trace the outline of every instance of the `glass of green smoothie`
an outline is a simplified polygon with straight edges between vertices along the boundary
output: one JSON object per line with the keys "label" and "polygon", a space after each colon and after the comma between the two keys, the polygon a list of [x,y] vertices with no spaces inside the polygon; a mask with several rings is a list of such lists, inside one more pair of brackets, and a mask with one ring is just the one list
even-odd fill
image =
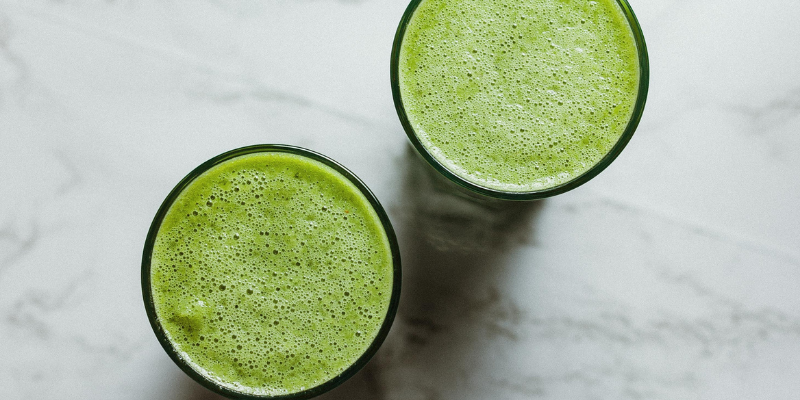
{"label": "glass of green smoothie", "polygon": [[249,399],[307,399],[334,388],[356,373],[375,354],[391,327],[399,301],[401,277],[400,257],[396,238],[387,215],[372,192],[356,176],[332,159],[306,149],[283,145],[257,145],[233,150],[212,158],[192,171],[170,192],[154,218],[145,243],[142,265],[142,289],[147,315],[158,340],[175,363],[200,384],[227,397]]}
{"label": "glass of green smoothie", "polygon": [[412,0],[401,20],[395,36],[391,60],[391,83],[396,110],[410,141],[422,157],[448,179],[469,190],[491,197],[512,200],[530,200],[548,197],[574,189],[597,175],[617,157],[632,137],[644,110],[649,80],[648,58],[643,34],[627,0]]}

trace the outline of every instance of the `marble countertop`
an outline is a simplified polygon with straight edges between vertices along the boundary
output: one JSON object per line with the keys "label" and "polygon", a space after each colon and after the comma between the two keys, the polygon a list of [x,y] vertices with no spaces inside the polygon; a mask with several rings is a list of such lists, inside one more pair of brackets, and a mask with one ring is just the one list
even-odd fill
{"label": "marble countertop", "polygon": [[800,51],[800,4],[795,0],[728,0],[630,0],[646,35],[651,65],[650,94],[639,129],[622,155],[597,178],[572,192],[539,202],[492,208],[446,195],[411,149],[396,115],[389,86],[389,55],[395,30],[407,2],[371,0],[166,0],[0,0],[0,399],[218,399],[179,371],[161,348],[146,319],[139,282],[142,245],[154,213],[170,189],[196,165],[228,149],[256,143],[286,143],[314,149],[336,159],[360,176],[381,199],[398,233],[404,268],[403,294],[397,320],[383,347],[363,371],[321,399],[435,400],[458,399],[791,399],[800,393]]}

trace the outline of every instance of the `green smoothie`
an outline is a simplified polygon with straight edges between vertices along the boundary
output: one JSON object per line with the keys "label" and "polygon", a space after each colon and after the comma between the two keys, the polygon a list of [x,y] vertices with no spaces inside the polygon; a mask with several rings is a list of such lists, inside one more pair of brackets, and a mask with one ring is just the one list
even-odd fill
{"label": "green smoothie", "polygon": [[256,395],[277,395],[295,393],[321,385],[342,373],[363,355],[376,338],[388,313],[393,287],[393,258],[388,236],[376,211],[362,192],[345,176],[323,163],[304,156],[281,152],[263,152],[239,156],[214,166],[193,180],[178,196],[166,213],[156,235],[151,258],[151,292],[157,318],[177,354],[200,375],[233,391]]}
{"label": "green smoothie", "polygon": [[616,0],[422,0],[407,25],[399,53],[399,89],[407,118],[420,143],[437,161],[454,174],[479,186],[507,192],[531,192],[551,188],[573,180],[597,164],[617,143],[631,119],[637,97],[640,78],[638,52],[631,27]]}

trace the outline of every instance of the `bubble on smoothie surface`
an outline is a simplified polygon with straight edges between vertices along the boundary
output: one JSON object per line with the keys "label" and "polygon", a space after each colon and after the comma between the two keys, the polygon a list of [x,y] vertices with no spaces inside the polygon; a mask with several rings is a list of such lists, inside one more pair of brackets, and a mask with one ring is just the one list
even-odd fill
{"label": "bubble on smoothie surface", "polygon": [[422,0],[407,27],[400,52],[399,69],[401,98],[409,120],[420,141],[439,162],[461,177],[482,186],[507,191],[531,191],[545,189],[570,181],[598,163],[615,145],[629,123],[636,100],[639,78],[638,53],[631,29],[619,5],[613,0],[582,1],[544,0],[467,0],[456,2],[441,0]]}
{"label": "bubble on smoothie surface", "polygon": [[376,337],[388,309],[392,287],[392,257],[387,237],[377,214],[362,193],[342,175],[324,164],[296,155],[275,152],[237,157],[213,168],[196,178],[181,194],[168,211],[156,238],[151,265],[152,292],[158,318],[176,349],[198,372],[230,388],[244,393],[273,395],[292,393],[320,385],[344,371],[360,357]]}

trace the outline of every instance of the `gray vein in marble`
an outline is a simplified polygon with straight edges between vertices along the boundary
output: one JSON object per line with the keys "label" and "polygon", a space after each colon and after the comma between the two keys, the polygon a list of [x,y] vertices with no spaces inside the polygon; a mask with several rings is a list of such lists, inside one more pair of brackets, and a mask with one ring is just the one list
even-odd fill
{"label": "gray vein in marble", "polygon": [[606,196],[598,201],[603,205],[614,208],[630,213],[667,222],[675,226],[680,227],[690,233],[709,238],[760,254],[766,255],[780,260],[796,267],[800,267],[800,255],[793,251],[780,246],[768,243],[717,228],[708,225],[669,215],[663,212],[623,200]]}
{"label": "gray vein in marble", "polygon": [[58,326],[53,324],[50,319],[57,315],[68,314],[82,308],[86,295],[86,288],[90,287],[95,280],[95,274],[88,270],[75,277],[58,290],[52,291],[28,290],[9,308],[5,318],[9,326],[21,331],[32,334],[35,339],[43,341],[49,341],[56,340],[60,342],[73,345],[86,354],[107,356],[121,361],[130,358],[148,338],[143,337],[133,340],[117,331],[110,329],[104,333],[112,339],[104,343],[97,343],[78,333],[68,333],[60,332]]}
{"label": "gray vein in marble", "polygon": [[64,195],[80,186],[83,182],[83,178],[79,170],[71,159],[63,151],[55,150],[54,155],[57,160],[63,167],[67,175],[65,182],[60,185],[56,191],[56,195]]}
{"label": "gray vein in marble", "polygon": [[207,69],[203,71],[205,81],[222,81],[229,84],[224,88],[217,87],[213,88],[205,84],[196,84],[188,88],[186,92],[189,96],[221,103],[237,102],[249,99],[265,103],[279,103],[317,111],[363,127],[376,127],[385,128],[384,124],[354,113],[349,113],[299,95],[275,89],[254,81],[245,81],[244,79],[226,76],[218,71]]}
{"label": "gray vein in marble", "polygon": [[224,82],[232,83],[249,89],[220,96],[209,96],[211,99],[221,101],[250,97],[265,102],[273,102],[311,109],[360,125],[373,127],[386,125],[359,114],[339,109],[301,95],[274,88],[259,82],[255,79],[225,70],[223,67],[211,64],[178,49],[158,45],[112,31],[92,28],[78,20],[63,16],[53,14],[40,9],[18,6],[21,12],[39,20],[60,26],[73,32],[88,36],[98,40],[114,44],[127,49],[138,51],[161,60],[179,63],[187,66],[195,71]]}
{"label": "gray vein in marble", "polygon": [[0,229],[0,244],[2,244],[0,255],[0,276],[2,276],[3,272],[32,250],[41,237],[41,234],[37,224],[32,222],[27,234],[22,233],[11,221],[7,221]]}
{"label": "gray vein in marble", "polygon": [[645,323],[633,324],[625,313],[600,310],[588,319],[574,316],[539,316],[523,311],[523,322],[536,329],[539,337],[552,339],[571,338],[576,341],[601,339],[608,342],[640,346],[649,342],[664,345],[669,341],[679,340],[700,345],[702,356],[707,357],[714,355],[724,348],[751,347],[757,343],[765,341],[772,335],[779,334],[800,339],[800,317],[792,316],[772,308],[753,308],[742,302],[720,294],[688,275],[663,272],[660,276],[666,283],[686,288],[690,293],[715,307],[710,315],[687,320],[678,315],[663,314]]}
{"label": "gray vein in marble", "polygon": [[782,94],[763,106],[753,106],[727,103],[723,106],[724,110],[746,118],[750,122],[745,128],[747,133],[765,139],[773,156],[780,156],[797,150],[796,143],[784,143],[792,137],[775,137],[776,132],[782,132],[778,129],[785,126],[794,119],[800,117],[800,87],[795,87]]}
{"label": "gray vein in marble", "polygon": [[565,372],[560,374],[544,375],[533,375],[527,374],[517,378],[507,376],[502,378],[490,378],[489,383],[503,389],[533,397],[542,397],[546,395],[548,386],[559,384],[573,385],[578,384],[588,387],[601,385],[614,375],[614,371],[610,368],[606,367],[582,367],[584,368]]}
{"label": "gray vein in marble", "polygon": [[[623,398],[641,399],[646,398],[660,398],[658,391],[652,390],[652,384],[657,383],[658,387],[679,388],[694,388],[697,384],[697,376],[692,372],[688,372],[674,376],[667,376],[657,373],[650,373],[631,363],[615,359],[613,365],[601,366],[591,366],[587,365],[560,373],[554,372],[548,374],[506,373],[499,372],[501,376],[488,375],[484,381],[502,393],[517,393],[529,398],[552,397],[552,389],[557,386],[571,388],[570,393],[577,386],[583,387],[596,395],[588,397],[581,397],[594,399],[611,398],[600,393],[607,392],[609,384],[622,383],[621,393]],[[502,394],[498,394],[498,398],[502,398]]]}
{"label": "gray vein in marble", "polygon": [[[768,122],[767,126],[776,123],[783,123],[786,117],[792,117],[800,115],[800,87],[795,87],[775,98],[767,104],[759,107],[733,104],[727,103],[725,108],[731,111],[745,115],[757,122]],[[783,118],[774,119],[775,114],[780,114]]]}
{"label": "gray vein in marble", "polygon": [[744,341],[751,344],[757,341],[767,339],[769,334],[780,333],[800,337],[800,317],[791,316],[772,308],[763,308],[753,309],[742,302],[730,297],[720,294],[687,274],[676,274],[665,271],[661,275],[662,279],[675,285],[687,288],[697,296],[708,300],[710,304],[715,304],[724,310],[723,315],[728,320],[721,322],[733,328],[741,327],[746,330],[737,337],[732,330],[716,330],[713,321],[696,321],[702,330],[732,344]]}
{"label": "gray vein in marble", "polygon": [[12,90],[21,86],[29,79],[29,70],[23,59],[11,49],[9,45],[14,35],[14,30],[11,22],[6,15],[0,14],[0,60],[9,64],[13,70],[12,77],[8,82],[5,78],[0,80],[0,110],[2,110],[5,95]]}
{"label": "gray vein in marble", "polygon": [[81,301],[77,295],[81,286],[85,285],[90,273],[86,270],[77,278],[72,280],[60,291],[53,293],[31,290],[27,291],[22,297],[15,302],[5,319],[12,325],[23,330],[31,331],[41,339],[48,339],[52,336],[53,330],[46,320],[47,316],[68,308]]}
{"label": "gray vein in marble", "polygon": [[[260,1],[241,2],[243,1],[232,2],[216,0],[205,0],[209,3],[212,4],[220,9],[237,16],[238,17],[247,17],[254,14],[254,8],[265,3]],[[321,1],[332,1],[347,5],[355,5],[364,3],[367,0],[301,0],[310,3]],[[296,0],[283,0],[276,3],[297,3],[302,1]]]}
{"label": "gray vein in marble", "polygon": [[[4,271],[33,250],[44,234],[41,230],[37,221],[32,219],[26,226],[26,230],[16,224],[14,219],[8,219],[0,228],[0,277]],[[57,197],[63,196],[74,190],[78,187],[83,184],[83,178],[79,170],[72,160],[62,150],[54,150],[53,155],[60,165],[61,164],[67,176],[62,184],[55,189],[54,195]],[[48,231],[53,232],[54,226],[50,226]]]}

